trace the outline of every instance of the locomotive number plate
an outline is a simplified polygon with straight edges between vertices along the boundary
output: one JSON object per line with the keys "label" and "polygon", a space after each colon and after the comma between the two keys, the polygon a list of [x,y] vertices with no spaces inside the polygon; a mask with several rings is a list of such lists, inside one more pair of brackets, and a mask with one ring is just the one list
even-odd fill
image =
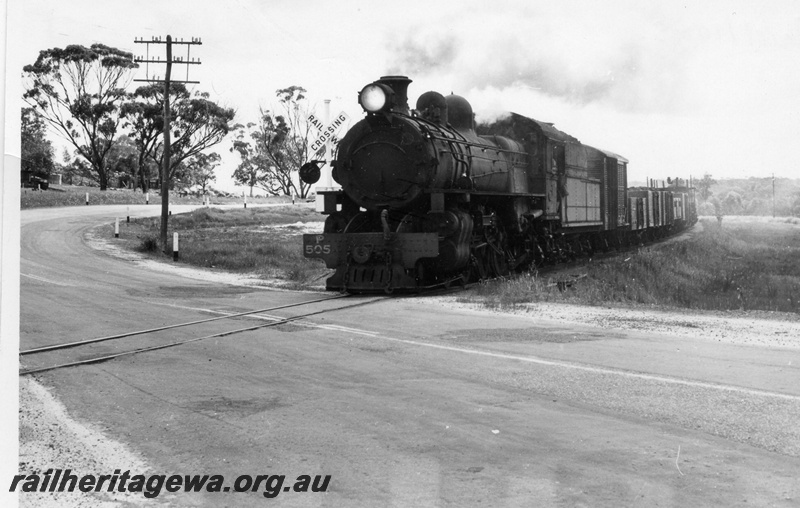
{"label": "locomotive number plate", "polygon": [[[438,235],[434,233],[407,233],[393,234],[389,241],[385,240],[382,233],[331,233],[329,234],[303,234],[303,253],[305,257],[323,259],[328,268],[335,268],[347,262],[348,252],[357,257],[367,249],[371,252],[387,252],[391,253],[393,261],[410,269],[418,259],[424,257],[436,257],[438,253]],[[366,262],[365,258],[359,262]]]}

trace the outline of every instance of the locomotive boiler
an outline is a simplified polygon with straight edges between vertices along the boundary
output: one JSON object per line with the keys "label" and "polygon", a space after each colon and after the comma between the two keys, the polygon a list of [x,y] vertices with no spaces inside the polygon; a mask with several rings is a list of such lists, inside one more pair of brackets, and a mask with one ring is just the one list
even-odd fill
{"label": "locomotive boiler", "polygon": [[[616,154],[587,146],[549,124],[512,113],[476,130],[471,104],[461,96],[427,92],[419,97],[413,110],[409,109],[407,91],[411,80],[404,76],[386,76],[363,87],[357,99],[367,115],[347,132],[339,143],[337,157],[332,163],[332,175],[342,189],[321,192],[326,218],[323,233],[304,235],[304,256],[323,259],[335,271],[326,284],[328,289],[354,292],[411,290],[504,275],[534,263],[556,262],[599,249],[606,249],[627,242],[625,232],[630,233],[626,188],[628,160]],[[300,170],[301,179],[314,184],[320,175],[315,164],[309,162]]]}

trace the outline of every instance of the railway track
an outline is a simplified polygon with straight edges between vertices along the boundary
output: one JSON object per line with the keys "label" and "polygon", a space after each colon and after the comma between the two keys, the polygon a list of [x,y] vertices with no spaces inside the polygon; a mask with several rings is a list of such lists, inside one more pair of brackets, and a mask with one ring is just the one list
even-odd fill
{"label": "railway track", "polygon": [[[216,333],[142,347],[93,356],[73,361],[62,361],[40,366],[21,368],[18,375],[30,375],[68,367],[99,363],[126,356],[173,347],[214,338],[218,338],[269,327],[273,327],[309,317],[372,304],[391,298],[387,296],[377,296],[370,299],[351,304],[317,310],[284,318],[268,318],[272,321],[244,327],[225,330]],[[29,357],[76,348],[79,348],[103,342],[117,341],[134,337],[151,337],[159,332],[195,326],[215,321],[231,320],[238,318],[253,318],[265,313],[289,308],[305,306],[335,300],[356,298],[352,295],[343,294],[324,298],[244,312],[147,329],[100,337],[60,343],[23,350],[19,352],[20,357]]]}
{"label": "railway track", "polygon": [[[84,358],[74,361],[58,362],[47,365],[20,369],[19,375],[29,375],[69,367],[99,363],[126,356],[173,347],[209,339],[223,337],[263,328],[272,327],[317,315],[371,304],[391,298],[406,297],[422,294],[429,295],[444,294],[467,289],[495,280],[513,278],[520,275],[515,273],[500,277],[487,277],[475,282],[466,282],[465,277],[459,276],[422,288],[418,291],[394,296],[365,292],[360,295],[373,298],[350,305],[324,309],[284,318],[274,318],[268,322],[191,338]],[[41,354],[82,347],[104,342],[116,341],[133,337],[151,336],[160,332],[206,324],[211,322],[253,317],[269,312],[347,298],[354,298],[354,294],[345,293],[337,295],[301,302],[244,312],[228,314],[211,318],[122,333],[113,335],[54,344],[19,351],[20,357],[30,357]],[[538,274],[543,275],[586,265],[594,260],[608,259],[635,251],[642,246],[630,246],[607,252],[596,252],[592,257],[579,257],[569,261],[543,265],[536,268]],[[555,284],[569,286],[572,281],[556,281]],[[646,245],[658,245],[659,241]]]}
{"label": "railway track", "polygon": [[[57,361],[44,365],[24,367],[18,371],[21,376],[41,373],[64,368],[100,363],[126,356],[174,347],[205,340],[224,337],[250,331],[277,326],[310,317],[371,304],[386,300],[416,296],[410,293],[393,295],[364,294],[360,295],[343,293],[334,296],[243,312],[226,314],[214,317],[110,335],[58,343],[21,350],[19,352],[21,363],[23,358],[32,358],[67,350],[84,348],[96,344],[110,342],[119,342],[125,339],[151,337],[166,331],[194,327],[214,322],[244,318],[253,318],[266,319],[262,314],[290,308],[294,308],[343,299],[370,298],[351,304],[317,310],[284,318],[269,318],[270,322],[225,330],[219,332],[151,345],[131,348],[106,354],[98,354],[72,361]],[[470,288],[493,279],[487,279],[479,282],[453,285],[448,281],[426,287],[416,294],[432,295],[449,293]]]}

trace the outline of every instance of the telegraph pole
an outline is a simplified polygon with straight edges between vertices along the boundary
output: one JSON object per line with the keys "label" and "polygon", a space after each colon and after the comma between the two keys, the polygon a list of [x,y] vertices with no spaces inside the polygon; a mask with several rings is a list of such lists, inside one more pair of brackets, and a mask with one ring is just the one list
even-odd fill
{"label": "telegraph pole", "polygon": [[172,44],[171,35],[166,35],[166,66],[164,83],[163,144],[162,169],[161,178],[161,194],[162,198],[161,209],[161,217],[160,238],[163,252],[167,254],[168,219],[169,207],[169,201],[168,197],[169,187],[169,178],[171,158],[170,96],[170,84],[172,64]]}
{"label": "telegraph pole", "polygon": [[[191,45],[202,45],[200,38],[193,38],[189,41],[178,40],[174,41],[168,34],[163,42],[160,37],[153,37],[149,42],[138,38],[133,42],[147,44],[147,58],[137,57],[134,61],[147,64],[146,71],[147,79],[137,79],[133,81],[148,82],[164,82],[163,151],[161,174],[161,194],[162,200],[160,241],[164,254],[168,253],[167,245],[169,206],[169,199],[168,195],[170,178],[171,154],[170,123],[170,90],[172,63],[187,65],[186,80],[175,80],[174,82],[196,84],[200,82],[188,80],[188,66],[194,64],[200,65],[199,59],[190,59],[190,51]],[[149,52],[149,44],[166,44],[166,61],[161,61],[159,57],[155,60],[150,59]],[[163,80],[149,78],[149,63],[166,64],[165,75]],[[187,55],[185,61],[182,56],[173,60],[172,51],[172,44],[187,45]]]}

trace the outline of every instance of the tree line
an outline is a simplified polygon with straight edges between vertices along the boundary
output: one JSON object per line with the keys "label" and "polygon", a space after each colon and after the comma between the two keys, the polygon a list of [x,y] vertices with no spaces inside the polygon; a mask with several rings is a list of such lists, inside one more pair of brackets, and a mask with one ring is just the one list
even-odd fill
{"label": "tree line", "polygon": [[[46,177],[57,169],[68,178],[91,182],[106,190],[111,182],[148,191],[152,182],[159,181],[163,164],[164,90],[162,84],[147,84],[128,92],[137,65],[131,53],[97,43],[88,47],[77,45],[40,51],[35,63],[23,67],[24,99],[27,105],[22,111],[22,173]],[[231,150],[242,159],[233,176],[235,181],[251,188],[259,188],[273,194],[306,196],[311,188],[293,176],[309,156],[308,147],[312,132],[306,120],[309,112],[303,87],[295,86],[278,90],[276,96],[282,109],[278,114],[262,109],[257,123],[233,124],[237,112],[210,100],[208,93],[188,90],[182,83],[172,83],[170,91],[171,158],[167,176],[172,188],[200,187],[204,193],[215,178],[214,169],[220,164],[221,156],[208,150],[218,144],[230,133],[235,134]],[[53,146],[46,136],[48,126],[57,132],[74,151],[63,153],[63,164],[56,163]]]}
{"label": "tree line", "polygon": [[694,182],[697,192],[700,214],[721,216],[728,215],[791,216],[800,217],[800,180],[784,178],[760,177],[720,179],[714,179],[711,174],[705,174],[703,178]]}

